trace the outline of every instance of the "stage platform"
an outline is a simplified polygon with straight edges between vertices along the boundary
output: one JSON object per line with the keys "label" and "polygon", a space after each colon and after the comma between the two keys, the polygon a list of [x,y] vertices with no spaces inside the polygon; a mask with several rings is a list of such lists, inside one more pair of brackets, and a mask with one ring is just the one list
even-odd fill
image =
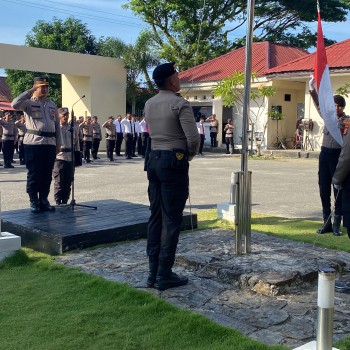
{"label": "stage platform", "polygon": [[[150,215],[149,206],[122,201],[114,200],[104,200],[100,201],[78,203],[85,205],[96,206],[97,210],[89,208],[75,206],[74,210],[70,209],[65,206],[56,207],[56,212],[47,212],[36,214],[31,213],[29,208],[25,209],[2,212],[2,231],[12,233],[21,237],[23,246],[54,255],[61,254],[70,250],[79,249],[101,244],[139,239],[147,236],[147,223]],[[184,212],[182,226],[182,230],[186,230],[191,229],[191,225],[197,229],[197,215],[192,213],[192,221],[190,213]]]}

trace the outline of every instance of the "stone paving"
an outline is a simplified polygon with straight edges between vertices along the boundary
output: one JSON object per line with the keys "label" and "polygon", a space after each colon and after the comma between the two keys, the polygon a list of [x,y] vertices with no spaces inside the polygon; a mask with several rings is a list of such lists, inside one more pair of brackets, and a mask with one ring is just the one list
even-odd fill
{"label": "stone paving", "polygon": [[[114,246],[83,251],[79,251],[58,257],[56,261],[65,265],[79,267],[82,271],[101,276],[109,280],[126,283],[146,291],[180,307],[200,313],[218,323],[235,329],[250,337],[268,344],[283,344],[290,348],[294,348],[315,339],[315,334],[317,315],[317,272],[319,266],[333,266],[338,272],[338,279],[350,279],[350,254],[318,247],[311,244],[295,242],[255,232],[252,233],[252,254],[238,257],[234,255],[234,233],[230,230],[214,229],[181,234],[176,263],[174,271],[189,276],[190,281],[187,286],[171,289],[161,292],[145,287],[148,265],[145,249],[146,241],[142,240],[124,243]],[[340,339],[350,333],[350,295],[336,292],[335,299],[334,328],[334,340]]]}

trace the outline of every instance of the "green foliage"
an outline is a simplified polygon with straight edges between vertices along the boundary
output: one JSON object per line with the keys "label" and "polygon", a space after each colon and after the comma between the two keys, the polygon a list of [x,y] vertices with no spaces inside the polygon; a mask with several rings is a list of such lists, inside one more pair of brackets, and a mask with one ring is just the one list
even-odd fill
{"label": "green foliage", "polygon": [[336,94],[338,94],[344,96],[349,97],[350,89],[350,84],[348,83],[346,83],[340,87],[336,90]]}
{"label": "green foliage", "polygon": [[97,54],[97,43],[95,38],[85,24],[83,24],[80,20],[70,17],[63,21],[54,17],[51,23],[41,20],[37,22],[30,33],[26,37],[25,43],[29,46],[70,52],[90,54],[94,55]]}
{"label": "green foliage", "polygon": [[[160,48],[160,57],[168,61],[176,61],[182,70],[189,68],[227,52],[244,44],[244,36],[235,35],[237,29],[245,26],[247,19],[247,2],[242,0],[229,0],[225,1],[207,0],[185,0],[180,2],[176,0],[154,0],[150,1],[138,0],[130,0],[125,6],[150,25],[154,34],[154,40]],[[308,27],[308,23],[317,21],[316,1],[308,1],[282,0],[277,1],[255,0],[255,12],[254,31],[258,41],[267,40],[279,43],[292,44],[305,49],[315,45],[315,35]],[[347,13],[350,8],[350,3],[346,0],[323,0],[321,4],[322,19],[326,22],[332,22],[345,21]],[[231,40],[232,33],[236,39]]]}
{"label": "green foliage", "polygon": [[284,118],[283,114],[282,113],[277,111],[278,110],[272,110],[268,112],[268,117],[273,120],[283,120]]}

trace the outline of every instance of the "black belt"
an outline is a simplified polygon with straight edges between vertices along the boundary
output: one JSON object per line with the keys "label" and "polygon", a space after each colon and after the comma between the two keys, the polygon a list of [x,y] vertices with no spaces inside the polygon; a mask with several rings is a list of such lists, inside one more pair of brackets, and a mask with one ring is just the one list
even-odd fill
{"label": "black belt", "polygon": [[14,134],[3,134],[3,137],[14,137]]}
{"label": "black belt", "polygon": [[71,152],[72,149],[70,148],[61,148],[61,152]]}
{"label": "black belt", "polygon": [[48,132],[35,130],[29,129],[27,129],[26,133],[39,136],[48,137],[55,137],[56,135],[56,133],[54,132]]}

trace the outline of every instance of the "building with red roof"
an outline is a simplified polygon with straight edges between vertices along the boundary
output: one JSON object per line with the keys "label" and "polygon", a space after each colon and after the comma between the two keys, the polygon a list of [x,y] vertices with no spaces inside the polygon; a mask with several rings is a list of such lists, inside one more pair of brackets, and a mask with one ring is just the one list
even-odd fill
{"label": "building with red roof", "polygon": [[[294,146],[296,125],[301,120],[313,119],[314,129],[303,136],[309,142],[301,144],[308,150],[319,150],[322,140],[323,122],[312,102],[308,89],[308,82],[313,71],[315,59],[315,53],[310,54],[302,50],[285,45],[266,42],[253,43],[252,52],[252,71],[259,75],[257,82],[252,84],[252,90],[261,84],[274,87],[278,90],[275,95],[264,101],[251,102],[251,108],[252,112],[250,116],[255,125],[255,131],[262,133],[266,126],[266,130],[264,148],[275,148],[276,146],[292,148]],[[182,88],[181,93],[191,104],[197,117],[202,115],[207,117],[215,113],[219,122],[222,130],[228,119],[233,119],[236,126],[234,137],[236,144],[240,142],[240,137],[242,133],[242,108],[225,107],[220,98],[214,96],[212,90],[220,80],[230,76],[237,71],[244,72],[245,64],[245,48],[240,48],[180,73],[180,78]],[[350,72],[350,57],[344,53],[350,51],[350,39],[330,46],[326,48],[332,83],[334,91],[341,86],[347,83]],[[277,122],[268,118],[268,112],[274,109],[282,111],[284,120]],[[254,121],[252,117],[258,108],[263,108],[262,119]],[[277,133],[284,145],[277,145],[275,141]],[[219,145],[224,139],[223,133],[218,134]]]}

